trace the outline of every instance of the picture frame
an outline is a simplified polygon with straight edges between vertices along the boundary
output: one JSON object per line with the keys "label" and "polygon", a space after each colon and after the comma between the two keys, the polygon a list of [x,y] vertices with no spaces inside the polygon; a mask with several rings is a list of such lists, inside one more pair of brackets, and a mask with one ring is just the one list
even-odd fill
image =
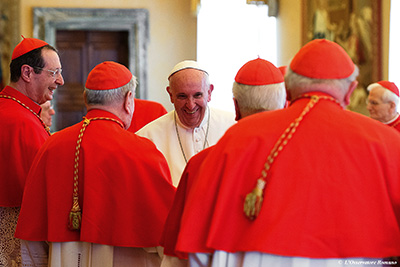
{"label": "picture frame", "polygon": [[382,80],[382,56],[381,11],[382,5],[381,0],[302,0],[302,46],[313,39],[324,38],[335,42],[343,47],[352,59],[355,64],[359,67],[360,73],[358,77],[358,86],[353,95],[349,109],[362,113],[367,113],[365,103],[367,95],[366,87],[370,84]]}

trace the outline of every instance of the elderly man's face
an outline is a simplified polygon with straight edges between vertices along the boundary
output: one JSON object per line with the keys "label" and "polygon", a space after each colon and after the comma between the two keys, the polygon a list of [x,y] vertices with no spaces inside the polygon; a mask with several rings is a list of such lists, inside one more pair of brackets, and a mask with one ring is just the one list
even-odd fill
{"label": "elderly man's face", "polygon": [[378,87],[376,87],[371,90],[368,97],[367,104],[367,108],[370,114],[370,117],[377,120],[382,122],[386,122],[390,121],[393,117],[392,110],[391,108],[393,103],[390,102],[386,103],[382,101],[382,96],[384,92],[385,89]]}
{"label": "elderly man's face", "polygon": [[185,69],[174,74],[170,79],[170,84],[167,88],[171,101],[174,105],[176,111],[180,121],[187,127],[192,128],[198,127],[203,119],[207,107],[207,103],[211,100],[211,94],[214,86],[209,84],[207,74],[201,71],[193,69]]}

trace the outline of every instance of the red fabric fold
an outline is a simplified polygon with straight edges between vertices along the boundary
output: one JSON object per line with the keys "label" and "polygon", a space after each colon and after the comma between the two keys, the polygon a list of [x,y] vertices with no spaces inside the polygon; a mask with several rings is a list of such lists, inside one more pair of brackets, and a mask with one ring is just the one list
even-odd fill
{"label": "red fabric fold", "polygon": [[189,195],[193,185],[195,176],[198,180],[200,178],[196,175],[201,165],[208,154],[211,150],[213,146],[205,149],[200,152],[192,157],[188,162],[184,170],[176,192],[173,204],[171,209],[168,215],[167,220],[165,224],[161,244],[164,248],[164,254],[178,257],[183,259],[187,259],[188,257],[187,253],[181,253],[175,250],[178,235],[181,228],[181,220],[182,216],[185,206],[186,201]]}
{"label": "red fabric fold", "polygon": [[268,175],[263,204],[258,218],[251,222],[244,214],[243,207],[245,196],[254,189],[271,149],[291,122],[299,116],[310,99],[299,99],[286,109],[261,113],[245,118],[229,129],[207,156],[197,173],[183,211],[176,247],[178,253],[203,252],[221,250],[230,252],[245,251],[255,251],[286,256],[297,256],[313,258],[337,258],[358,257],[379,258],[400,255],[400,179],[400,138],[396,131],[378,122],[359,114],[344,110],[329,100],[320,100],[303,119],[290,140],[273,163]]}
{"label": "red fabric fold", "polygon": [[164,106],[157,102],[146,100],[139,99],[135,99],[135,109],[131,124],[128,130],[134,133],[150,122],[158,118],[167,113],[167,111],[164,107]]}
{"label": "red fabric fold", "polygon": [[[19,207],[21,204],[25,181],[32,163],[36,154],[45,141],[49,136],[41,122],[33,113],[14,100],[6,98],[0,98],[0,123],[1,127],[0,136],[1,141],[0,152],[3,158],[0,162],[1,175],[0,184],[0,207]],[[0,94],[12,97],[18,100],[37,114],[40,114],[41,109],[39,105],[21,93],[10,86],[6,86]]]}
{"label": "red fabric fold", "polygon": [[[159,245],[163,226],[174,197],[175,190],[172,185],[167,162],[151,141],[136,135],[121,128],[119,124],[112,121],[98,120],[93,120],[87,127],[82,138],[79,167],[79,200],[82,211],[82,225],[80,231],[72,231],[67,228],[68,218],[72,205],[74,158],[77,139],[82,123],[77,124],[54,134],[45,144],[36,157],[28,178],[22,206],[15,237],[28,240],[57,242],[78,241],[90,242],[115,246],[134,247],[149,247]],[[88,119],[96,117],[107,117],[119,120],[113,114],[99,110],[90,110],[87,115]]]}

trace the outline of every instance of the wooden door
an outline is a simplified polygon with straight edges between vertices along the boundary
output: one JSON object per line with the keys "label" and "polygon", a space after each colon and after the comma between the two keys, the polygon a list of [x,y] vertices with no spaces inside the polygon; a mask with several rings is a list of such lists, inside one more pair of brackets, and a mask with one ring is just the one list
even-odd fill
{"label": "wooden door", "polygon": [[89,72],[98,64],[104,61],[114,61],[122,64],[128,67],[129,61],[128,36],[128,32],[122,31],[78,31],[58,30],[56,36],[56,46],[59,52],[62,65],[65,84],[57,89],[54,98],[53,103],[55,110],[53,131],[57,131],[81,121],[86,112],[83,97],[84,86]]}

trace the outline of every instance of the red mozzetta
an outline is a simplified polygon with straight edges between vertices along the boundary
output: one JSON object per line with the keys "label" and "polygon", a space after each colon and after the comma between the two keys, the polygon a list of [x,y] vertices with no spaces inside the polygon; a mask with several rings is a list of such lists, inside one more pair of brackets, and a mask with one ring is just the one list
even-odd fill
{"label": "red mozzetta", "polygon": [[38,153],[29,175],[16,233],[16,237],[27,240],[58,242],[75,241],[82,241],[116,246],[135,247],[149,247],[158,246],[166,216],[173,200],[175,190],[172,185],[167,163],[162,155],[150,141],[125,130],[115,121],[120,121],[116,116],[105,111],[93,109],[88,112],[87,119],[99,118],[108,118],[113,120],[92,120],[85,130],[81,144],[79,167],[79,204],[82,210],[81,231],[68,230],[68,218],[72,203],[75,149],[82,122],[54,134]]}
{"label": "red mozzetta", "polygon": [[0,92],[0,123],[1,127],[0,136],[0,140],[7,140],[7,142],[3,142],[0,148],[0,152],[2,156],[0,163],[1,174],[0,185],[0,207],[16,207],[21,205],[22,198],[25,181],[34,158],[38,150],[49,136],[49,134],[45,129],[41,121],[35,114],[39,115],[41,109],[39,105],[12,87],[7,86]]}
{"label": "red mozzetta", "polygon": [[381,258],[400,254],[400,196],[399,192],[400,180],[400,137],[395,130],[365,116],[344,110],[333,101],[322,99],[306,114],[293,135],[274,161],[269,171],[260,214],[255,220],[249,220],[242,211],[245,197],[255,186],[270,152],[286,128],[297,118],[309,102],[310,98],[302,98],[295,101],[286,109],[261,113],[245,118],[229,129],[225,135],[207,156],[197,173],[184,208],[176,247],[179,252],[211,252],[218,249],[229,252],[244,251],[255,251],[287,256],[298,256],[312,258],[335,258],[362,257]]}

